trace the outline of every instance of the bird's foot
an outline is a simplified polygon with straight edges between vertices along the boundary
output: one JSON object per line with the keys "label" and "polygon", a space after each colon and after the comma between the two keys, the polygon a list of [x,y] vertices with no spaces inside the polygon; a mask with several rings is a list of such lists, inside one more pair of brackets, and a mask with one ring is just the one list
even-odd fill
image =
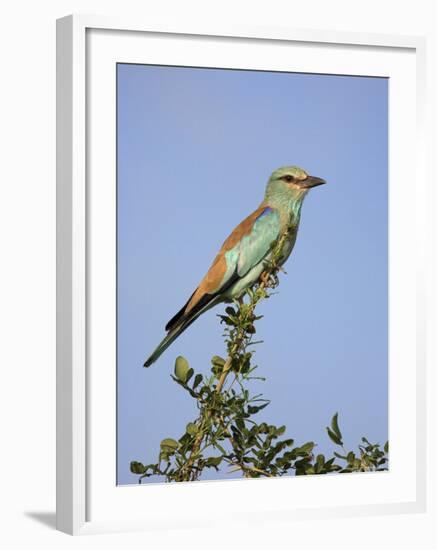
{"label": "bird's foot", "polygon": [[277,275],[278,274],[272,274],[271,279],[271,285],[273,289],[279,285],[279,279]]}
{"label": "bird's foot", "polygon": [[270,276],[269,273],[265,272],[262,272],[260,276],[260,279],[262,283],[266,286],[268,282]]}

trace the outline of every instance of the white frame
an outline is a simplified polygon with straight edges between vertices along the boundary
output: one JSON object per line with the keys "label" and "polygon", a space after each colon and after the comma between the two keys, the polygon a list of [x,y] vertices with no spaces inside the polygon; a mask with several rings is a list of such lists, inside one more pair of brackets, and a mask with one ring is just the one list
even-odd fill
{"label": "white frame", "polygon": [[[86,54],[85,37],[87,29],[103,29],[135,31],[182,35],[190,34],[220,37],[251,38],[335,44],[408,48],[415,50],[417,71],[417,181],[425,177],[423,135],[423,127],[425,44],[422,38],[413,37],[261,28],[232,28],[228,29],[200,28],[180,29],[169,26],[153,26],[131,21],[101,17],[73,15],[57,21],[57,267],[58,271],[57,290],[57,528],[71,534],[87,533],[97,529],[109,529],[109,524],[96,526],[87,520],[87,415],[87,344],[86,333],[87,311],[87,245],[86,222],[87,217],[86,166]],[[424,511],[426,494],[425,455],[425,358],[424,229],[424,219],[418,229],[421,238],[418,243],[417,276],[418,285],[417,304],[417,462],[416,499],[411,502],[373,506],[371,512]],[[295,514],[294,517],[326,517],[333,514],[370,513],[368,506],[353,511],[347,507],[329,511],[322,509]],[[111,528],[122,529],[141,526],[141,522],[130,523],[125,521]],[[418,206],[423,209],[423,195]]]}

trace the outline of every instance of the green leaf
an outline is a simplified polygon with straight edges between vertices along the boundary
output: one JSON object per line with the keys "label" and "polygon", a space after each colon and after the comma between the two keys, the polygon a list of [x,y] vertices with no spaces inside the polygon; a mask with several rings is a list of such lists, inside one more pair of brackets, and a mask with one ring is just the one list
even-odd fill
{"label": "green leaf", "polygon": [[173,453],[177,450],[178,446],[179,445],[177,441],[171,438],[167,438],[162,440],[160,444],[161,450],[167,453]]}
{"label": "green leaf", "polygon": [[135,474],[143,474],[146,472],[146,468],[142,463],[134,461],[133,460],[130,464],[130,471]]}
{"label": "green leaf", "polygon": [[203,375],[201,374],[197,374],[194,379],[193,386],[192,385],[193,389],[194,389],[201,383],[203,379]]}
{"label": "green leaf", "polygon": [[244,420],[240,418],[236,418],[235,423],[239,430],[243,432],[246,429],[245,425]]}
{"label": "green leaf", "polygon": [[186,431],[178,440],[180,444],[181,447],[183,447],[187,445],[189,443],[191,443],[191,439],[190,434],[189,435]]}
{"label": "green leaf", "polygon": [[206,465],[208,466],[212,466],[216,467],[221,463],[222,459],[222,457],[209,457],[206,461]]}
{"label": "green leaf", "polygon": [[231,326],[235,326],[235,322],[229,317],[227,316],[219,315],[220,319],[221,317],[221,322],[224,322],[226,325]]}
{"label": "green leaf", "polygon": [[176,378],[180,380],[181,382],[186,383],[188,379],[188,374],[191,369],[190,369],[188,361],[182,356],[178,356],[176,359],[175,364],[175,368],[174,370]]}
{"label": "green leaf", "polygon": [[350,451],[347,455],[346,459],[351,465],[355,460],[355,455],[353,451]]}
{"label": "green leaf", "polygon": [[202,398],[205,399],[210,396],[211,392],[211,391],[208,387],[204,385],[201,389],[199,393]]}
{"label": "green leaf", "polygon": [[338,458],[346,460],[347,457],[338,453],[334,451],[334,453],[333,454]]}
{"label": "green leaf", "polygon": [[342,440],[328,427],[326,427],[326,428],[328,435],[332,441],[336,444],[340,446],[344,445],[343,444]]}
{"label": "green leaf", "polygon": [[191,422],[187,424],[186,428],[186,432],[191,435],[193,436],[197,434],[198,429],[196,424]]}
{"label": "green leaf", "polygon": [[340,441],[342,439],[342,435],[338,424],[338,412],[336,412],[332,418],[331,423],[331,427],[333,432],[334,432]]}
{"label": "green leaf", "polygon": [[389,442],[387,441],[384,446],[384,452],[387,453],[389,452]]}
{"label": "green leaf", "polygon": [[253,406],[249,405],[248,408],[248,413],[250,414],[254,414],[258,412],[263,409],[269,405],[269,402],[268,402],[258,406]]}
{"label": "green leaf", "polygon": [[211,358],[211,363],[215,366],[223,367],[226,361],[222,357],[215,355]]}
{"label": "green leaf", "polygon": [[306,454],[311,453],[315,445],[315,443],[313,442],[308,442],[306,443],[297,449],[298,453],[302,454],[302,453]]}

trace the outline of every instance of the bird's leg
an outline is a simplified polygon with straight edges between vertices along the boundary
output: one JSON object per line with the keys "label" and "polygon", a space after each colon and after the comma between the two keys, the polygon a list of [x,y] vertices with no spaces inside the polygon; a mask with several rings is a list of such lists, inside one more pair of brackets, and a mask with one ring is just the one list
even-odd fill
{"label": "bird's leg", "polygon": [[269,281],[270,275],[271,274],[265,271],[261,274],[260,278],[264,286],[267,286]]}

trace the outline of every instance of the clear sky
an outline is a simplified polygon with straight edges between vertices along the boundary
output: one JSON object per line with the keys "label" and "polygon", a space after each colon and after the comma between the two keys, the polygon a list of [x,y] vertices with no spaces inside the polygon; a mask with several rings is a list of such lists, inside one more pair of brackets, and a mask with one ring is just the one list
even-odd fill
{"label": "clear sky", "polygon": [[[356,447],[363,434],[373,441],[384,443],[388,436],[387,413],[388,370],[387,255],[387,164],[388,80],[379,78],[165,67],[118,64],[118,484],[137,483],[138,477],[129,472],[130,460],[155,463],[162,438],[178,438],[196,415],[194,401],[170,378],[177,355],[185,355],[196,372],[209,372],[211,355],[225,353],[218,318],[221,305],[200,317],[149,370],[141,365],[163,337],[165,323],[182,307],[205,273],[220,246],[234,227],[260,204],[270,173],[279,166],[294,164],[329,182],[310,191],[303,206],[300,229],[295,249],[286,266],[287,276],[282,275],[278,294],[260,306],[264,318],[258,322],[258,334],[265,342],[257,348],[256,361],[267,381],[256,386],[272,403],[259,414],[259,420],[287,426],[286,434],[299,444],[311,440],[318,442],[317,452],[331,453],[334,448],[324,430],[336,410],[347,447]],[[224,471],[208,477],[230,478]]]}

